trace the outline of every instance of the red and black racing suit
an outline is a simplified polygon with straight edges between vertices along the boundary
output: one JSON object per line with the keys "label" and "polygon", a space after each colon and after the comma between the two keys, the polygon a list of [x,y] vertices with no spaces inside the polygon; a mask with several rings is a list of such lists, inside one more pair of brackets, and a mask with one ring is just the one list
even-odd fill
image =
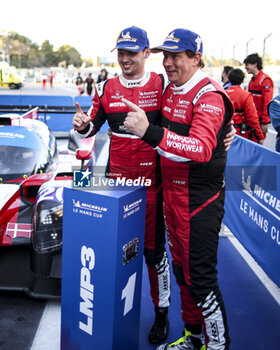
{"label": "red and black racing suit", "polygon": [[165,231],[162,207],[163,198],[159,156],[155,150],[145,142],[131,133],[122,125],[130,109],[121,101],[123,97],[140,106],[146,112],[150,122],[154,124],[159,124],[161,119],[161,106],[163,87],[163,76],[153,73],[145,73],[144,77],[138,80],[126,80],[122,75],[103,82],[97,85],[91,108],[88,112],[92,119],[90,127],[84,130],[83,136],[87,137],[96,134],[103,124],[107,120],[112,132],[110,144],[107,172],[111,178],[122,177],[129,179],[136,179],[140,177],[151,180],[151,186],[147,187],[147,196],[144,253],[149,275],[152,299],[155,306],[168,307],[170,296],[170,279],[169,266],[165,248]]}
{"label": "red and black racing suit", "polygon": [[142,139],[158,150],[162,156],[161,161],[164,190],[164,213],[167,226],[168,240],[173,259],[173,269],[177,282],[180,287],[182,314],[183,321],[188,325],[196,326],[204,323],[208,345],[207,349],[215,350],[228,349],[230,343],[224,306],[217,280],[217,273],[216,269],[219,232],[224,212],[224,170],[226,163],[226,154],[222,140],[230,129],[229,123],[232,117],[232,105],[226,94],[220,85],[206,77],[202,71],[198,70],[189,81],[180,87],[176,87],[172,84],[168,86],[163,96],[162,109],[163,118],[162,123],[163,128],[150,124]]}
{"label": "red and black racing suit", "polygon": [[240,85],[234,85],[227,88],[227,93],[234,106],[234,117],[233,115],[234,126],[236,129],[238,135],[256,142],[265,138],[260,126],[260,124],[256,108],[254,104],[252,94],[242,89]]}
{"label": "red and black racing suit", "polygon": [[268,114],[267,107],[269,103],[273,97],[273,91],[274,85],[272,79],[266,74],[261,70],[260,70],[256,77],[252,77],[249,83],[248,90],[252,95],[258,114],[260,125],[266,125],[270,123],[270,118]]}

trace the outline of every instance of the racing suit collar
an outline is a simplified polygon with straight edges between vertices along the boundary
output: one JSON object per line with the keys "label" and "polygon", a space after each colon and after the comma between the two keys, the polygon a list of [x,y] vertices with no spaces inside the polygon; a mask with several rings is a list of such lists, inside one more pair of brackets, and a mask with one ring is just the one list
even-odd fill
{"label": "racing suit collar", "polygon": [[150,77],[150,72],[145,72],[143,76],[139,79],[135,80],[129,80],[125,78],[124,77],[122,73],[119,77],[120,82],[124,87],[129,88],[141,87],[145,85],[148,81]]}
{"label": "racing suit collar", "polygon": [[170,88],[172,88],[173,89],[174,95],[179,94],[185,94],[189,91],[203,79],[207,77],[206,73],[199,69],[195,73],[191,78],[191,79],[186,82],[186,83],[179,87],[174,86]]}

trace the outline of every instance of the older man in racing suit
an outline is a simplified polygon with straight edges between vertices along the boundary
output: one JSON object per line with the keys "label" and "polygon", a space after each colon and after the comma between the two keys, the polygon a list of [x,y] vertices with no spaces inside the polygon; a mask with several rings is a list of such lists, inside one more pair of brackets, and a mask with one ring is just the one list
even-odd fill
{"label": "older man in racing suit", "polygon": [[[163,96],[162,109],[162,127],[150,124],[142,109],[129,101],[123,100],[132,111],[128,112],[124,125],[158,151],[161,155],[162,173],[164,188],[164,211],[170,248],[173,260],[173,270],[180,289],[182,316],[185,326],[183,337],[171,344],[163,344],[156,350],[224,350],[229,349],[230,342],[224,305],[218,284],[216,267],[219,232],[224,212],[224,179],[223,174],[226,162],[226,153],[223,144],[223,139],[228,129],[233,113],[232,105],[224,90],[215,82],[207,77],[199,68],[201,67],[202,41],[198,35],[186,29],[179,28],[169,33],[163,45],[151,50],[155,52],[163,51],[164,56],[163,64],[171,84],[167,88]],[[206,344],[202,335],[202,325],[204,325]]]}

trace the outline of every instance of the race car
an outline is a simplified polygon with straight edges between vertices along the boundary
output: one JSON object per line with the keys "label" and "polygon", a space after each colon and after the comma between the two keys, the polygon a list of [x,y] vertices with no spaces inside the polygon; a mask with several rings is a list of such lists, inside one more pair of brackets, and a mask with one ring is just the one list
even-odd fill
{"label": "race car", "polygon": [[0,264],[1,268],[0,281],[0,290],[24,290],[32,297],[45,298],[60,298],[61,292],[61,261],[62,241],[63,189],[67,187],[72,187],[73,179],[73,168],[82,166],[85,168],[93,166],[95,157],[95,137],[80,140],[73,131],[70,132],[68,143],[60,151],[56,139],[46,124],[38,119],[38,107],[21,116],[16,114],[0,115]]}

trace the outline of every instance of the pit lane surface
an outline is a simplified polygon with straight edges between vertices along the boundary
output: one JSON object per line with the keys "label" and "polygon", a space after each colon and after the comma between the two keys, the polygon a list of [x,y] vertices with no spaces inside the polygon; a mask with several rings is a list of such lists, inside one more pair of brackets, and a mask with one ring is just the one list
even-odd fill
{"label": "pit lane surface", "polygon": [[23,87],[21,89],[13,90],[7,87],[0,87],[0,94],[5,95],[52,95],[73,96],[73,97],[78,95],[77,91],[77,87],[73,84],[54,84],[53,88],[50,88],[49,84],[45,90],[43,90],[42,87],[41,83],[26,82],[25,82]]}
{"label": "pit lane surface", "polygon": [[0,350],[30,350],[33,342],[41,317],[46,305],[46,301],[42,300],[31,299],[25,293],[15,292],[1,291],[0,296]]}

